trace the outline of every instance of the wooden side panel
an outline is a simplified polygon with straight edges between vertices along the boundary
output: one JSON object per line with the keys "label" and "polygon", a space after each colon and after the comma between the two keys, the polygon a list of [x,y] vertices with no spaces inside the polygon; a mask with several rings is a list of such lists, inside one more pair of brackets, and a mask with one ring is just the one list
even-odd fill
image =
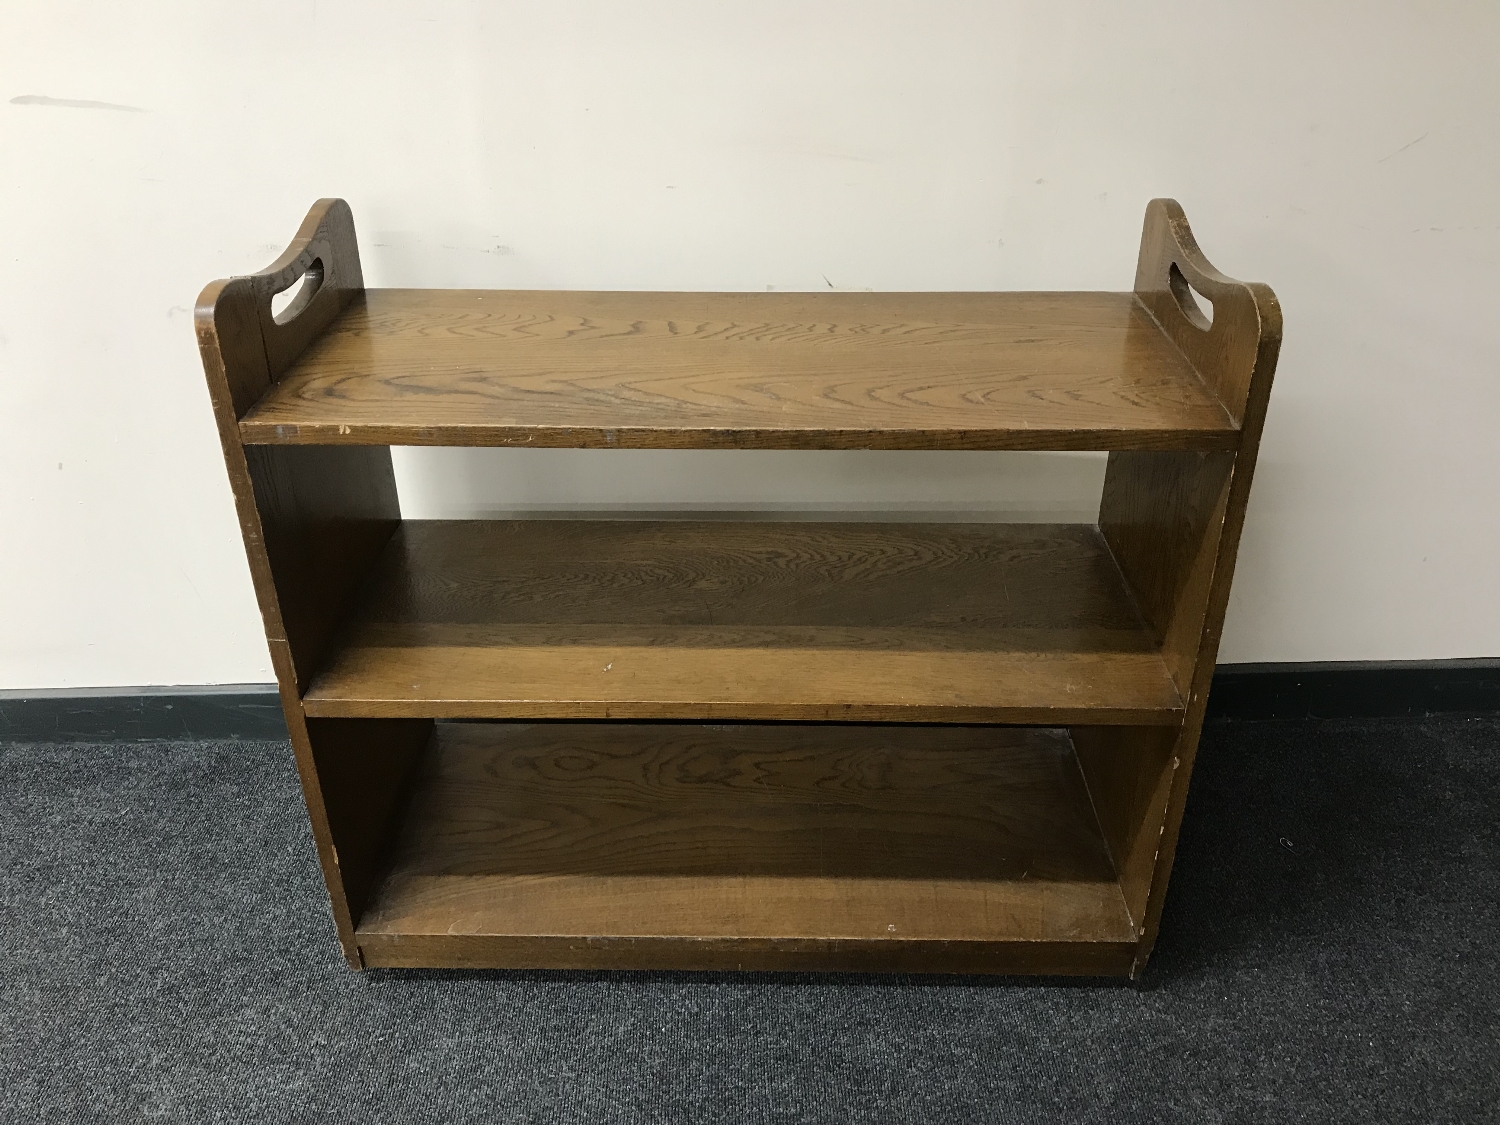
{"label": "wooden side panel", "polygon": [[1079,765],[1087,784],[1095,812],[1111,856],[1130,917],[1138,931],[1143,927],[1146,906],[1164,827],[1164,817],[1178,759],[1172,754],[1179,734],[1173,729],[1138,727],[1074,727],[1071,732]]}
{"label": "wooden side panel", "polygon": [[306,727],[321,791],[336,866],[351,919],[357,924],[367,905],[397,831],[424,749],[430,740],[434,724],[429,720],[308,720]]}
{"label": "wooden side panel", "polygon": [[1187,699],[1199,651],[1234,465],[1234,453],[1117,452],[1110,454],[1100,508],[1100,529],[1150,630],[1182,698]]}
{"label": "wooden side panel", "polygon": [[267,620],[268,636],[286,640],[299,693],[305,691],[323,658],[339,618],[346,611],[380,551],[399,525],[399,506],[390,452],[387,447],[251,447],[243,449],[262,533],[260,546],[270,571],[279,621]]}
{"label": "wooden side panel", "polygon": [[[1157,199],[1148,204],[1135,284],[1136,296],[1217,397],[1229,416],[1244,427],[1253,396],[1267,390],[1270,371],[1264,365],[1267,347],[1272,369],[1280,339],[1280,308],[1269,286],[1233,280],[1212,266],[1199,248],[1180,205],[1172,199]],[[1252,383],[1262,371],[1267,375],[1267,387],[1252,391]],[[1211,320],[1193,293],[1213,303]]]}
{"label": "wooden side panel", "polygon": [[[308,346],[362,291],[362,276],[351,213],[343,200],[324,199],[313,207],[286,253],[261,273],[209,284],[199,298],[194,320],[268,641],[286,641],[299,691],[312,675],[334,619],[399,521],[399,508],[388,448],[298,451],[243,448],[237,423]],[[272,312],[272,297],[300,282],[303,288],[279,317]]]}
{"label": "wooden side panel", "polygon": [[[356,871],[363,860],[365,829],[346,812],[350,752],[330,747],[319,760],[303,717],[299,691],[315,670],[341,604],[349,599],[400,519],[388,448],[327,451],[256,450],[248,456],[240,440],[238,421],[363,288],[352,218],[342,200],[322,200],[312,209],[285,255],[259,274],[212,283],[201,293],[195,313],[195,327],[254,584],[340,942],[351,965],[360,965],[350,905],[339,869],[339,847],[356,852]],[[404,755],[396,749],[414,728],[397,725],[364,741],[377,749],[367,769],[405,774]],[[300,282],[303,288],[279,317],[272,310],[272,297]],[[341,791],[332,798],[337,811],[332,824],[325,802],[325,783]]]}
{"label": "wooden side panel", "polygon": [[[1170,779],[1144,914],[1136,970],[1143,966],[1155,941],[1224,618],[1237,549],[1282,333],[1280,307],[1268,286],[1234,281],[1216,270],[1202,254],[1176,201],[1155,199],[1148,207],[1136,282],[1136,295],[1241,427],[1240,447],[1231,454],[1115,452],[1110,455],[1100,513],[1100,528],[1183,696],[1187,711],[1168,764]],[[1122,761],[1102,761],[1111,751],[1099,745],[1080,753],[1093,761],[1091,783],[1097,807],[1137,810],[1131,839],[1149,838],[1156,807],[1155,787],[1163,774],[1161,753],[1145,735],[1114,752]],[[1193,294],[1212,302],[1211,321]],[[1117,862],[1136,863],[1135,844]]]}
{"label": "wooden side panel", "polygon": [[[363,279],[352,214],[347,204],[341,199],[321,199],[313,206],[297,234],[281,257],[261,272],[241,280],[251,289],[270,382],[277,381],[353,300],[363,294]],[[300,282],[302,286],[289,305],[278,315],[273,313],[272,298]]]}

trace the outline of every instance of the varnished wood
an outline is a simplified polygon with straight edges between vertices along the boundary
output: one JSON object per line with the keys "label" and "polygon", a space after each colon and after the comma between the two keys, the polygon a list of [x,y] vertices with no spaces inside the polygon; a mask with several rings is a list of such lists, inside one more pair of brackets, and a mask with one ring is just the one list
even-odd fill
{"label": "varnished wood", "polygon": [[267,630],[271,639],[287,642],[297,686],[304,689],[324,657],[333,631],[376,558],[399,524],[399,506],[388,448],[247,447],[244,452],[262,531],[260,547],[272,576],[279,621]]}
{"label": "varnished wood", "polygon": [[[388,448],[246,450],[240,439],[238,418],[361,290],[362,276],[349,208],[341,200],[322,200],[313,207],[285,255],[259,274],[212,283],[200,294],[195,313],[195,327],[255,589],[334,919],[346,959],[360,965],[352,927],[353,912],[340,869],[339,843],[355,857],[355,907],[376,862],[366,822],[381,821],[380,832],[391,827],[378,808],[355,813],[338,790],[349,783],[366,792],[381,789],[381,779],[348,770],[343,755],[323,753],[324,774],[303,716],[299,697],[353,591],[400,517]],[[314,266],[321,272],[321,286],[286,310],[279,322],[271,310],[272,296],[296,283]],[[347,811],[330,818],[325,796]],[[375,740],[389,746],[396,727]]]}
{"label": "varnished wood", "polygon": [[446,934],[365,934],[360,936],[361,965],[374,968],[531,969],[827,972],[981,975],[985,974],[1122,977],[1130,975],[1138,945],[1130,941],[1025,942],[1013,941],[974,941],[950,942],[877,940],[546,937]]}
{"label": "varnished wood", "polygon": [[594,965],[617,964],[605,941],[719,942],[716,960],[787,943],[837,969],[842,943],[875,944],[913,965],[912,945],[943,947],[979,942],[1001,972],[1012,967],[997,946],[1043,942],[1130,942],[1131,925],[1065,732],[951,727],[439,724],[392,869],[358,926],[360,947],[398,956],[401,938],[446,935],[492,939],[480,948],[491,964],[577,964],[592,948]]}
{"label": "varnished wood", "polygon": [[1208,604],[1208,593],[1219,558],[1220,534],[1226,515],[1234,464],[1234,454],[1131,452],[1112,452],[1106,471],[1099,516],[1099,529],[1119,567],[1176,684],[1184,696],[1189,692],[1199,657]]}
{"label": "varnished wood", "polygon": [[374,570],[366,598],[303,700],[308,715],[524,718],[643,718],[1174,724],[1180,718],[1181,701],[1097,531],[1088,525],[794,524],[606,521],[409,521],[402,526]]}
{"label": "varnished wood", "polygon": [[1239,437],[1227,414],[1131,293],[732,294],[367,290],[242,419],[246,442],[655,448],[1072,449],[1229,449]]}
{"label": "varnished wood", "polygon": [[1076,727],[1071,730],[1075,752],[1116,871],[1127,909],[1138,929],[1143,928],[1149,894],[1160,849],[1165,812],[1173,778],[1180,763],[1173,753],[1178,737],[1177,728],[1120,727]]}
{"label": "varnished wood", "polygon": [[[594,294],[365,291],[349,208],[320,200],[284,256],[262,273],[208,286],[195,315],[206,374],[336,926],[350,964],[1138,973],[1155,942],[1282,330],[1271,290],[1230,280],[1207,263],[1174,201],[1149,206],[1134,294]],[[1098,530],[1070,526],[400,523],[388,443],[619,447],[1111,449]],[[765,727],[436,724],[443,717],[782,719]],[[1077,754],[1059,732],[789,724],[809,719],[998,722],[1072,726]],[[277,315],[271,297],[302,282],[301,295]],[[413,783],[426,746],[437,748],[421,783]]]}
{"label": "varnished wood", "polygon": [[[396,527],[399,509],[389,449],[243,449],[236,421],[364,289],[351,212],[343,200],[323,199],[312,208],[287,251],[260,273],[210,284],[199,298],[195,318],[206,370],[269,642],[285,642],[299,690],[321,657],[332,626],[374,556]],[[321,282],[313,290],[304,289],[279,319],[272,314],[272,296],[297,284],[311,271]]]}
{"label": "varnished wood", "polygon": [[[1263,399],[1270,386],[1251,388],[1257,373],[1269,379],[1279,351],[1281,328],[1280,305],[1271,289],[1265,284],[1236,281],[1216,269],[1201,252],[1181,206],[1173,199],[1156,199],[1147,208],[1135,285],[1136,297],[1164,333],[1172,340],[1237,424],[1247,419],[1253,400]],[[1193,290],[1212,304],[1211,322],[1193,295]]]}
{"label": "varnished wood", "polygon": [[[220,397],[236,419],[243,415],[349,304],[363,293],[363,280],[352,216],[348,205],[341,199],[321,199],[313,206],[287,250],[272,264],[256,274],[210,283],[199,297],[194,318],[210,382],[221,381]],[[303,290],[279,320],[272,313],[272,297],[298,284],[311,271],[318,282],[315,289]]]}
{"label": "varnished wood", "polygon": [[[1156,827],[1156,785],[1165,775],[1153,742],[1136,743],[1132,752],[1143,774],[1134,783],[1154,795],[1142,807],[1141,839],[1157,828],[1151,877],[1135,971],[1146,962],[1156,938],[1201,728],[1282,332],[1280,305],[1268,286],[1234,281],[1216,270],[1203,255],[1177,202],[1157,199],[1148,206],[1136,281],[1138,297],[1241,426],[1241,445],[1232,455],[1119,451],[1110,454],[1099,519],[1099,525],[1185,699],[1186,710],[1172,750],[1164,813]],[[1212,303],[1211,321],[1196,302],[1194,291]]]}
{"label": "varnished wood", "polygon": [[359,720],[308,720],[305,735],[311,748],[339,880],[351,917],[358,917],[364,910],[373,887],[383,873],[400,825],[422,753],[431,738],[433,723],[425,718],[393,721]]}

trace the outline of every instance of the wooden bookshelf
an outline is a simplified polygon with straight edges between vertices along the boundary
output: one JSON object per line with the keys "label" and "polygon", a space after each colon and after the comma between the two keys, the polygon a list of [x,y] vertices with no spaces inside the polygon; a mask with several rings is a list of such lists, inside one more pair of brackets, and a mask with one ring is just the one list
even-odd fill
{"label": "wooden bookshelf", "polygon": [[[1137,974],[1155,942],[1279,341],[1279,309],[1269,289],[1224,278],[1203,259],[1175,202],[1149,206],[1134,291],[1126,293],[732,294],[365,290],[348,206],[321,200],[284,256],[262,273],[209,285],[197,305],[198,338],[340,942],[352,966],[737,969]],[[554,520],[402,521],[391,466],[391,445],[749,449],[1094,449],[1111,451],[1097,525]],[[271,298],[296,285],[298,295],[277,315]]]}

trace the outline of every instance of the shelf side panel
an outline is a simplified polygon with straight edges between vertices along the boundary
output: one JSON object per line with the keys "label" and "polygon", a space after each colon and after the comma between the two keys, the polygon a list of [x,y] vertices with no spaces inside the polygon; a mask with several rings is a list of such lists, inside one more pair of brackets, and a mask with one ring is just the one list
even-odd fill
{"label": "shelf side panel", "polygon": [[432,737],[433,721],[421,719],[395,720],[307,720],[306,728],[341,885],[352,919],[358,919],[364,911],[394,844],[424,750]]}
{"label": "shelf side panel", "polygon": [[[1282,333],[1281,306],[1267,285],[1235,281],[1215,269],[1200,250],[1180,206],[1173,200],[1155,200],[1148,206],[1136,281],[1137,298],[1189,361],[1242,431],[1238,449],[1226,454],[1115,452],[1109,458],[1099,520],[1101,531],[1157,642],[1186,705],[1181,728],[1171,753],[1170,778],[1141,929],[1144,933],[1136,971],[1145,963],[1156,938],[1201,729]],[[1147,786],[1158,758],[1144,742],[1134,748]],[[1200,297],[1211,303],[1211,316],[1200,306]]]}
{"label": "shelf side panel", "polygon": [[1117,874],[1125,902],[1138,932],[1143,930],[1147,902],[1161,844],[1162,828],[1171,786],[1178,766],[1173,753],[1180,732],[1175,728],[1089,726],[1072,728],[1071,733],[1078,761]]}
{"label": "shelf side panel", "polygon": [[[195,329],[290,738],[336,926],[346,958],[357,967],[360,955],[353,939],[353,918],[378,862],[369,843],[385,802],[374,795],[389,779],[377,775],[388,767],[394,770],[427,723],[385,724],[363,741],[364,757],[332,738],[314,746],[298,699],[352,594],[400,518],[388,449],[247,449],[238,422],[312,340],[344,310],[363,283],[352,219],[344,201],[327,199],[315,204],[286,252],[265,271],[207,285],[195,308]],[[272,311],[272,296],[300,283],[299,293],[279,316]]]}
{"label": "shelf side panel", "polygon": [[1182,695],[1188,697],[1200,653],[1211,588],[1220,553],[1221,536],[1235,463],[1233,454],[1133,452],[1112,452],[1107,466],[1099,517],[1099,529],[1160,649],[1168,670]]}
{"label": "shelf side panel", "polygon": [[379,447],[248,447],[244,448],[247,472],[257,511],[260,536],[255,547],[269,573],[269,584],[274,593],[276,618],[267,620],[268,637],[287,644],[298,691],[305,690],[326,654],[339,621],[350,611],[353,599],[401,520],[390,449]]}

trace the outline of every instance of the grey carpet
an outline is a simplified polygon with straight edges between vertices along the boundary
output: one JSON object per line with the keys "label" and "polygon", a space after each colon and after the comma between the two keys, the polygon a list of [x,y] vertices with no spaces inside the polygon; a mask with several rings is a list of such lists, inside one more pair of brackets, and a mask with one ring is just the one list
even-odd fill
{"label": "grey carpet", "polygon": [[1158,952],[1143,986],[947,979],[744,975],[349,972],[338,959],[287,747],[274,743],[177,743],[105,746],[0,746],[0,1120],[7,1122],[1137,1122],[1494,1122],[1500,1099],[1500,718],[1413,721],[1223,724],[1205,737]]}

